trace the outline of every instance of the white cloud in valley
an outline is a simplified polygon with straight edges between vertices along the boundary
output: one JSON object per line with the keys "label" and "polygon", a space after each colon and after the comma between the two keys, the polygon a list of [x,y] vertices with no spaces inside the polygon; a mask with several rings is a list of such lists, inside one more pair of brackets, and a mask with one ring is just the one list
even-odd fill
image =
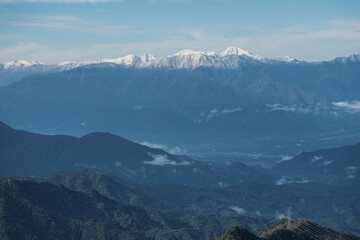
{"label": "white cloud in valley", "polygon": [[240,207],[236,206],[233,206],[229,208],[234,211],[240,215],[245,215],[246,214],[246,210]]}
{"label": "white cloud in valley", "polygon": [[342,101],[340,102],[334,102],[332,103],[336,108],[344,110],[350,112],[356,112],[360,111],[360,101]]}
{"label": "white cloud in valley", "polygon": [[172,165],[177,166],[186,166],[191,164],[190,162],[186,161],[176,162],[178,161],[168,159],[168,156],[166,155],[154,155],[150,153],[148,154],[154,159],[150,161],[145,161],[142,163],[146,164],[158,166]]}

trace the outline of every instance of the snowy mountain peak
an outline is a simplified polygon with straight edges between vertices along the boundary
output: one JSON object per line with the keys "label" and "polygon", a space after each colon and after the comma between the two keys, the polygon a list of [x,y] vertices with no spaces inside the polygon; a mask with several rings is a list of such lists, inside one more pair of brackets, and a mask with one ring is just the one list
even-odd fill
{"label": "snowy mountain peak", "polygon": [[[136,55],[132,54],[113,59],[105,59],[94,61],[72,62],[62,62],[58,64],[52,64],[48,65],[37,61],[30,61],[20,60],[9,62],[4,64],[0,64],[0,71],[7,71],[50,72],[68,70],[79,67],[93,64],[98,65],[115,64],[129,67],[144,68],[166,68],[177,69],[184,68],[193,69],[199,67],[209,67],[229,69],[233,69],[250,64],[312,64],[304,61],[300,61],[292,57],[286,56],[287,57],[270,58],[259,56],[237,47],[229,47],[220,53],[200,51],[196,51],[188,49],[183,50],[171,55],[158,58],[151,54]],[[355,54],[348,57],[337,58],[329,62],[342,63],[360,62],[360,54]]]}
{"label": "snowy mountain peak", "polygon": [[114,59],[104,59],[99,62],[106,63],[112,63],[124,65],[131,65],[143,63],[155,60],[156,59],[157,59],[154,55],[150,54],[145,54],[140,56],[131,54],[130,55],[126,55],[126,56]]}
{"label": "snowy mountain peak", "polygon": [[196,51],[188,49],[187,49],[180,51],[174,54],[176,56],[190,55],[197,54],[201,54],[201,51]]}
{"label": "snowy mountain peak", "polygon": [[297,61],[296,59],[290,56],[286,56],[284,57],[278,57],[277,60],[285,62],[289,62],[289,63]]}
{"label": "snowy mountain peak", "polygon": [[227,56],[236,55],[238,56],[243,55],[251,57],[254,56],[254,55],[245,50],[242,49],[237,47],[229,47],[227,48],[223,51],[220,53],[221,58],[222,57]]}
{"label": "snowy mountain peak", "polygon": [[33,61],[29,62],[25,60],[18,60],[14,61],[8,62],[4,64],[4,69],[8,70],[15,69],[21,69],[29,67],[35,65],[43,65],[43,63],[37,61]]}
{"label": "snowy mountain peak", "polygon": [[128,54],[130,55],[126,55],[126,56],[114,59],[104,59],[99,62],[103,63],[112,63],[126,65],[131,65],[140,61],[141,61],[140,57],[132,54]]}
{"label": "snowy mountain peak", "polygon": [[141,60],[143,61],[141,62],[146,62],[151,61],[157,59],[154,55],[147,53],[148,54],[144,54],[140,56]]}

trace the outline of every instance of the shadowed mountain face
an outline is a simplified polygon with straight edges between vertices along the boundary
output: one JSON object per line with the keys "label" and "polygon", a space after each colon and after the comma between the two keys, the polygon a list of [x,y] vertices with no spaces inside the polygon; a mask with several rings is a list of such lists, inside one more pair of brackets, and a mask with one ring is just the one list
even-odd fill
{"label": "shadowed mountain face", "polygon": [[108,133],[92,133],[79,138],[67,136],[49,136],[30,133],[13,129],[0,122],[0,176],[39,177],[48,177],[60,171],[68,171],[88,168],[135,182],[159,184],[169,184],[173,183],[203,186],[223,186],[236,184],[245,180],[262,182],[275,181],[274,177],[264,171],[241,164],[237,164],[230,168],[213,166],[197,161],[185,156],[173,155],[162,150],[147,147]]}
{"label": "shadowed mountain face", "polygon": [[244,183],[237,186],[225,188],[197,188],[180,185],[174,185],[154,186],[115,182],[110,178],[85,169],[78,172],[63,173],[53,176],[50,181],[54,183],[62,184],[74,190],[84,190],[92,188],[111,199],[127,204],[144,206],[148,206],[178,217],[195,227],[206,230],[209,236],[214,233],[218,234],[235,225],[240,225],[254,232],[260,231],[268,224],[271,219],[276,219],[287,212],[287,207],[292,205],[292,213],[295,219],[300,218],[316,219],[317,223],[347,232],[360,234],[358,224],[360,217],[360,210],[358,206],[360,195],[356,193],[337,192],[331,189],[327,190],[324,185],[306,184],[295,184],[279,186],[249,183]]}
{"label": "shadowed mountain face", "polygon": [[178,239],[201,239],[201,233],[193,229],[187,224],[153,210],[146,208],[124,205],[105,197],[94,190],[90,190],[87,192],[74,192],[62,186],[56,186],[46,182],[39,183],[28,180],[0,179],[0,239],[106,239],[173,239],[174,237]]}
{"label": "shadowed mountain face", "polygon": [[53,176],[48,180],[52,183],[63,185],[72,190],[77,191],[85,191],[90,189],[94,189],[106,197],[117,201],[121,203],[136,206],[150,206],[157,205],[158,208],[160,208],[160,203],[156,203],[152,200],[131,189],[124,186],[115,181],[111,178],[107,176],[96,173],[87,169],[85,169],[76,172],[60,173]]}
{"label": "shadowed mountain face", "polygon": [[[111,200],[93,189],[89,189],[85,191],[73,191],[60,185],[55,185],[42,181],[38,181],[8,178],[0,180],[0,239],[7,239],[108,239],[196,239],[200,240],[211,239],[221,228],[215,220],[221,220],[213,215],[204,216],[208,221],[201,220],[201,216],[192,215],[189,219],[184,217],[180,220],[152,209],[119,203],[123,200]],[[248,240],[267,239],[278,240],[339,239],[356,240],[360,238],[335,231],[304,220],[292,221],[291,230],[287,230],[287,220],[282,220],[267,228],[256,236],[243,228],[235,227],[216,239],[227,240],[250,239]],[[88,176],[92,179],[96,174],[86,171],[78,173],[78,182],[75,178],[67,178],[72,180],[74,187],[86,183],[79,175]],[[248,220],[248,224],[255,219],[242,217],[243,220]],[[230,219],[228,214],[228,219],[222,219],[226,222]],[[106,188],[108,183],[102,185]],[[263,225],[260,220],[259,226]],[[121,189],[118,184],[120,194]],[[69,176],[74,175],[72,172]]]}
{"label": "shadowed mountain face", "polygon": [[108,131],[140,141],[195,144],[204,143],[214,146],[222,144],[238,144],[245,140],[272,137],[281,137],[295,139],[306,137],[316,137],[321,134],[329,134],[333,136],[352,134],[360,132],[359,114],[356,110],[356,103],[360,98],[359,92],[360,84],[357,77],[360,73],[359,61],[335,61],[318,64],[246,64],[234,69],[220,69],[216,68],[176,69],[161,68],[151,69],[140,69],[109,64],[91,65],[57,73],[29,76],[20,81],[0,89],[0,119],[14,126],[37,132],[78,135],[82,135],[94,131]]}

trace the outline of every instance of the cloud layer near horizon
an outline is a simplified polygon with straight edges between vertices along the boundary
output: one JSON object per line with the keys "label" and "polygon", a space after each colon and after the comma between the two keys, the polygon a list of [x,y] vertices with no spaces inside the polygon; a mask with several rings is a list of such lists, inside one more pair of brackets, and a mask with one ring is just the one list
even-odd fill
{"label": "cloud layer near horizon", "polygon": [[[280,16],[261,9],[258,3],[240,2],[230,4],[226,2],[220,5],[217,1],[209,1],[207,5],[197,1],[184,0],[162,0],[156,1],[142,0],[138,2],[122,0],[0,0],[1,5],[0,14],[0,23],[2,30],[0,36],[0,62],[5,62],[23,59],[28,61],[35,60],[47,63],[56,63],[67,61],[99,60],[105,58],[116,58],[129,54],[152,53],[157,56],[165,56],[184,49],[218,52],[230,46],[236,46],[255,54],[267,57],[276,57],[291,56],[300,60],[313,61],[329,60],[337,57],[360,53],[360,18],[349,14],[345,16],[328,16],[312,21],[302,18],[295,21],[284,21],[286,16]],[[288,10],[293,11],[293,6],[285,1],[281,7]],[[267,14],[273,16],[270,21],[263,21]],[[268,7],[276,11],[281,10],[273,4]],[[258,9],[257,12],[246,12],[249,8]],[[214,14],[219,15],[219,21],[214,22]],[[221,18],[225,10],[229,11],[226,17]],[[236,9],[243,11],[242,15],[237,14]],[[75,4],[77,3],[93,3],[91,4]],[[318,8],[323,8],[320,3]]]}

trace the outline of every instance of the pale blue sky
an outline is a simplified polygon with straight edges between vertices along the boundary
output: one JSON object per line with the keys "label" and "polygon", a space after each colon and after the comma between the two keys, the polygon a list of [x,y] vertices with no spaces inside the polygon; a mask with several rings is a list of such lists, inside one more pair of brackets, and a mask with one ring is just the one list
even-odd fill
{"label": "pale blue sky", "polygon": [[188,0],[124,0],[120,1],[88,0],[0,0],[0,63],[19,59],[36,60],[48,63],[57,63],[63,61],[78,61],[120,57],[130,53],[141,54],[150,52],[158,56],[172,54],[183,49],[189,49],[211,51],[220,51],[229,46],[236,46],[262,56],[273,57],[289,55],[301,60],[315,61],[320,60],[327,60],[360,52],[360,0],[297,0],[206,0],[202,1]]}

